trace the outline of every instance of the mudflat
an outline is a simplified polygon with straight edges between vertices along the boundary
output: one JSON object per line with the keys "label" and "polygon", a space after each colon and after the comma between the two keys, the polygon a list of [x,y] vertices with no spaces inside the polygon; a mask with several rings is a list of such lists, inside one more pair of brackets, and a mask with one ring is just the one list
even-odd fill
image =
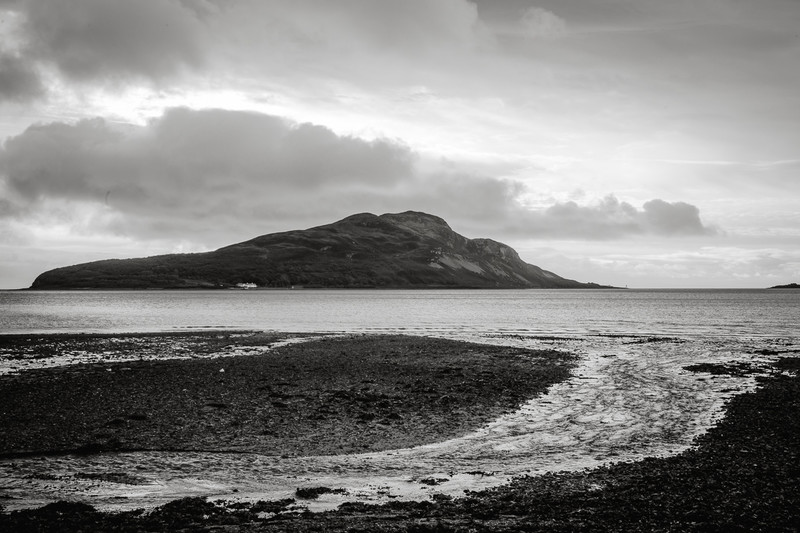
{"label": "mudflat", "polygon": [[[272,501],[211,501],[201,497],[184,498],[147,511],[101,512],[82,502],[58,502],[36,509],[0,513],[0,531],[229,531],[234,532],[309,531],[795,531],[800,519],[800,418],[800,357],[778,357],[766,370],[746,363],[688,365],[684,370],[712,374],[758,374],[759,388],[730,399],[724,419],[695,440],[695,446],[676,456],[613,464],[596,469],[517,478],[506,485],[456,498],[435,493],[431,501],[390,503],[380,506],[346,502],[333,512],[305,513],[295,503],[341,489],[322,486],[298,489],[294,498]],[[522,388],[514,378],[525,368],[534,374],[519,378],[529,384],[538,380],[542,387],[568,373],[573,359],[559,352],[538,352],[401,336],[353,336],[274,348],[259,355],[176,361],[121,362],[28,371],[2,378],[2,388],[48,386],[29,393],[29,398],[51,398],[37,408],[56,405],[59,391],[69,390],[67,407],[57,406],[65,416],[81,404],[89,411],[72,415],[89,429],[72,441],[43,441],[52,454],[82,443],[95,443],[84,451],[108,445],[109,438],[92,431],[90,413],[104,413],[120,431],[111,445],[124,447],[142,426],[154,428],[137,434],[156,443],[187,442],[173,437],[165,420],[178,420],[165,408],[138,401],[110,400],[99,408],[77,399],[82,381],[73,381],[75,373],[109,380],[116,373],[143,372],[133,382],[123,381],[108,390],[146,390],[172,405],[193,405],[188,411],[201,425],[213,420],[227,434],[239,434],[238,442],[208,436],[205,445],[273,448],[273,453],[314,453],[333,443],[344,453],[361,450],[364,442],[376,449],[389,440],[393,419],[412,435],[397,438],[441,440],[449,432],[480,422],[481,409],[489,420],[534,390]],[[279,429],[281,417],[295,421],[267,439],[240,426],[264,402],[270,404],[259,411],[283,413],[269,418]],[[197,341],[202,356],[226,351],[230,341],[224,335]],[[256,348],[282,339],[241,334],[236,342]],[[328,418],[342,422],[339,431],[320,436],[315,425]],[[177,390],[194,394],[194,404],[178,404]],[[305,392],[290,388],[291,383],[305,383]],[[281,377],[268,377],[267,367],[280,372]],[[5,422],[26,426],[4,413]],[[341,374],[329,366],[338,358]],[[140,409],[129,416],[126,405]],[[231,391],[233,382],[247,387]],[[22,446],[4,453],[20,453]],[[283,437],[293,445],[279,444]],[[148,340],[134,343],[149,347]]]}
{"label": "mudflat", "polygon": [[[319,514],[290,511],[294,499],[250,503],[212,502],[200,497],[178,500],[148,512],[102,513],[83,503],[58,502],[39,509],[0,514],[0,527],[5,531],[129,531],[328,532],[476,531],[480,532],[553,531],[796,531],[800,518],[800,460],[800,421],[796,415],[800,405],[800,357],[776,360],[771,374],[760,378],[761,385],[758,390],[732,398],[725,419],[697,440],[695,447],[676,456],[619,464],[588,471],[519,478],[507,485],[489,491],[467,493],[463,498],[436,497],[426,502],[396,502],[380,506],[345,504],[335,511]],[[331,488],[320,487],[314,491],[297,492],[297,498],[310,498]]]}
{"label": "mudflat", "polygon": [[[32,369],[0,377],[0,456],[142,450],[254,452],[269,455],[294,456],[339,454],[395,449],[444,440],[476,429],[568,377],[575,358],[557,351],[541,351],[399,335],[353,335],[334,338],[326,337],[268,348],[280,339],[276,335],[263,333],[196,333],[147,335],[5,336],[2,348],[7,357],[16,351],[42,359],[61,356],[66,352],[98,355],[101,362]],[[239,355],[228,355],[232,346],[240,348]],[[178,351],[184,359],[167,359]],[[131,360],[139,350],[143,360]],[[119,362],[114,355],[125,353]]]}

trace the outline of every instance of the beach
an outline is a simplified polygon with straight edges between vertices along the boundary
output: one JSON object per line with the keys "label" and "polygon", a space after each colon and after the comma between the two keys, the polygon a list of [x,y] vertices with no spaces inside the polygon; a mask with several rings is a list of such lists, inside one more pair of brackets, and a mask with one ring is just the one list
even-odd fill
{"label": "beach", "polygon": [[[226,332],[185,335],[93,336],[3,337],[23,354],[25,345],[52,346],[51,357],[63,357],[67,351],[85,362],[9,371],[2,379],[4,431],[2,446],[3,457],[97,457],[107,453],[164,450],[176,452],[262,453],[298,463],[312,455],[384,452],[440,442],[475,430],[505,416],[569,377],[576,360],[562,350],[537,350],[398,335],[299,336],[244,332]],[[644,459],[571,472],[523,476],[491,489],[470,491],[456,497],[442,490],[450,480],[437,474],[416,480],[431,490],[426,502],[396,500],[382,506],[348,501],[348,491],[332,483],[304,484],[291,497],[274,500],[188,497],[147,510],[101,512],[78,498],[24,510],[7,487],[1,504],[13,510],[2,515],[0,524],[9,531],[60,530],[66,523],[87,530],[162,530],[167,529],[252,531],[405,530],[635,530],[679,529],[684,530],[788,530],[796,517],[798,448],[796,360],[770,351],[771,364],[707,364],[686,368],[686,372],[711,379],[758,379],[759,389],[729,399],[724,418],[712,429],[696,437],[694,447],[670,457]],[[147,485],[136,471],[72,472],[72,481],[100,485]],[[335,494],[343,504],[336,510],[307,514],[308,504]],[[159,349],[181,354],[174,347],[184,346],[186,358],[161,360]],[[131,341],[141,354],[153,356],[131,358]],[[43,471],[27,474],[47,483]]]}
{"label": "beach", "polygon": [[[0,377],[1,424],[5,429],[0,439],[0,456],[159,450],[168,451],[254,452],[274,456],[330,455],[413,447],[464,434],[516,409],[521,403],[567,377],[574,358],[556,351],[537,351],[418,337],[357,335],[285,344],[266,353],[119,362],[86,363],[33,370]],[[235,345],[241,350],[278,342],[275,335],[256,333],[122,337],[122,351],[135,339],[150,352],[156,347],[167,352],[174,344],[207,350]],[[108,346],[108,336],[61,338],[78,350],[98,352],[97,345]]]}

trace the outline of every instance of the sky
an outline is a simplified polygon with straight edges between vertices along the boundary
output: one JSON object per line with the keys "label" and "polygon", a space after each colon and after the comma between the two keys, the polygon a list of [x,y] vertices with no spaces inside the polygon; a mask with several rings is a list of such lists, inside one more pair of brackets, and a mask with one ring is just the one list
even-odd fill
{"label": "sky", "polygon": [[39,273],[55,267],[102,259],[207,251],[269,233],[318,226],[361,212],[424,211],[444,218],[456,232],[470,238],[491,238],[516,248],[523,260],[571,279],[635,288],[756,288],[800,281],[800,0],[477,0],[0,0],[0,289],[28,287]]}

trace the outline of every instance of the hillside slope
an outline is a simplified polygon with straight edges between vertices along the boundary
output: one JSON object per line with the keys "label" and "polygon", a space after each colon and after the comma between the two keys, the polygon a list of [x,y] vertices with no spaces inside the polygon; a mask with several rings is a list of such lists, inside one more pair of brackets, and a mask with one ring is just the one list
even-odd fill
{"label": "hillside slope", "polygon": [[377,215],[366,213],[356,214],[334,223],[307,229],[265,235],[207,253],[164,255],[144,258],[104,260],[54,269],[39,275],[31,286],[35,289],[130,288],[228,288],[240,283],[252,283],[259,287],[392,288],[586,288],[599,286],[566,279],[522,261],[512,248],[490,239],[468,239],[453,231],[443,219],[429,214],[409,211],[404,213]]}

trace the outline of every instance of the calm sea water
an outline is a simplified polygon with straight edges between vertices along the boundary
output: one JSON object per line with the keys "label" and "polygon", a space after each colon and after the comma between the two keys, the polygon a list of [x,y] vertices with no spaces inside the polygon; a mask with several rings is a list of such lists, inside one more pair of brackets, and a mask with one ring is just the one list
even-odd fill
{"label": "calm sea water", "polygon": [[353,291],[321,290],[249,291],[0,291],[0,333],[79,332],[142,332],[193,329],[252,329],[294,332],[404,331],[409,333],[466,332],[470,331],[554,335],[615,334],[744,336],[765,337],[795,336],[800,318],[800,291],[784,290],[518,290],[501,291],[471,290],[395,291],[359,290]]}

